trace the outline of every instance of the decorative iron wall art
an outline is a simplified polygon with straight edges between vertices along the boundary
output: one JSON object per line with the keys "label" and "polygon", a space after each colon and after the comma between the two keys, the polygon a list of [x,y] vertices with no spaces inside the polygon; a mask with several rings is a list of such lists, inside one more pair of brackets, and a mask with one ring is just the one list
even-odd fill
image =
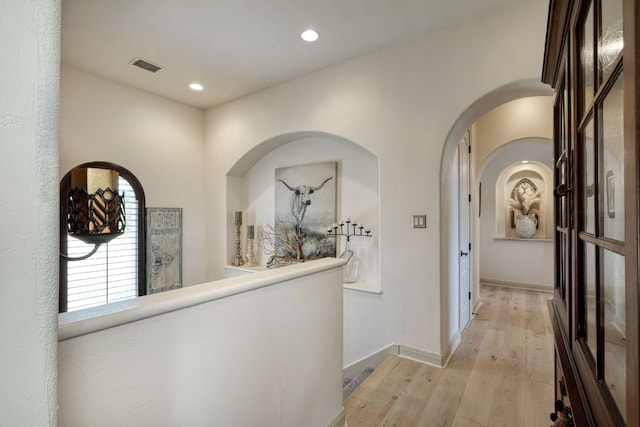
{"label": "decorative iron wall art", "polygon": [[147,208],[146,223],[147,239],[147,294],[157,293],[182,287],[182,208]]}

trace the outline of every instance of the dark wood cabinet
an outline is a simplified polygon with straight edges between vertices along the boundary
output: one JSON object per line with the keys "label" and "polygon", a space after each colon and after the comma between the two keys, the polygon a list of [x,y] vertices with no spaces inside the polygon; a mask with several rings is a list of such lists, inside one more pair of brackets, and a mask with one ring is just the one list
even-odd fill
{"label": "dark wood cabinet", "polygon": [[572,408],[575,426],[640,426],[640,377],[638,356],[639,330],[638,307],[638,236],[640,180],[638,173],[638,147],[639,125],[637,105],[640,95],[638,65],[640,58],[640,0],[550,0],[542,80],[555,89],[554,116],[555,288],[550,310],[555,339],[556,357],[556,398]]}

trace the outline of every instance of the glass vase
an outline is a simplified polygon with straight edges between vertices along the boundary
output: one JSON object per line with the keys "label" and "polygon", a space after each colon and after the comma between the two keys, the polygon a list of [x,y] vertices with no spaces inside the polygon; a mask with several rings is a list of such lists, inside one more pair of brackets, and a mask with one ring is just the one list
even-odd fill
{"label": "glass vase", "polygon": [[356,253],[352,250],[350,245],[350,241],[347,241],[345,250],[342,253],[339,258],[347,260],[347,263],[343,267],[343,283],[354,283],[358,281],[360,273],[360,260]]}

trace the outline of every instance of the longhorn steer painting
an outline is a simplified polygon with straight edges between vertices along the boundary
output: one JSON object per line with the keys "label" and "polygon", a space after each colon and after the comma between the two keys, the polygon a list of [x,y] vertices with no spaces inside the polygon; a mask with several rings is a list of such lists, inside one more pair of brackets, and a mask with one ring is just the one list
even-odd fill
{"label": "longhorn steer painting", "polygon": [[[286,236],[288,245],[281,241],[280,251],[282,255],[293,258],[312,259],[336,255],[335,239],[326,236],[326,228],[336,221],[336,162],[323,163],[297,166],[275,169],[275,228],[279,236]],[[298,254],[291,250],[292,246],[297,248]]]}

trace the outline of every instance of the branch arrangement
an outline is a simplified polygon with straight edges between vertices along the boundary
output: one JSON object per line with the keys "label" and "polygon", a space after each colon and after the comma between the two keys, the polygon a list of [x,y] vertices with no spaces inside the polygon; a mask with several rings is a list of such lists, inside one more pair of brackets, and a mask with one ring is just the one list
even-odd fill
{"label": "branch arrangement", "polygon": [[268,224],[260,231],[260,243],[262,251],[269,257],[266,264],[267,268],[274,268],[294,264],[302,261],[302,247],[303,241],[293,229],[287,226],[284,222],[280,220],[278,229]]}

